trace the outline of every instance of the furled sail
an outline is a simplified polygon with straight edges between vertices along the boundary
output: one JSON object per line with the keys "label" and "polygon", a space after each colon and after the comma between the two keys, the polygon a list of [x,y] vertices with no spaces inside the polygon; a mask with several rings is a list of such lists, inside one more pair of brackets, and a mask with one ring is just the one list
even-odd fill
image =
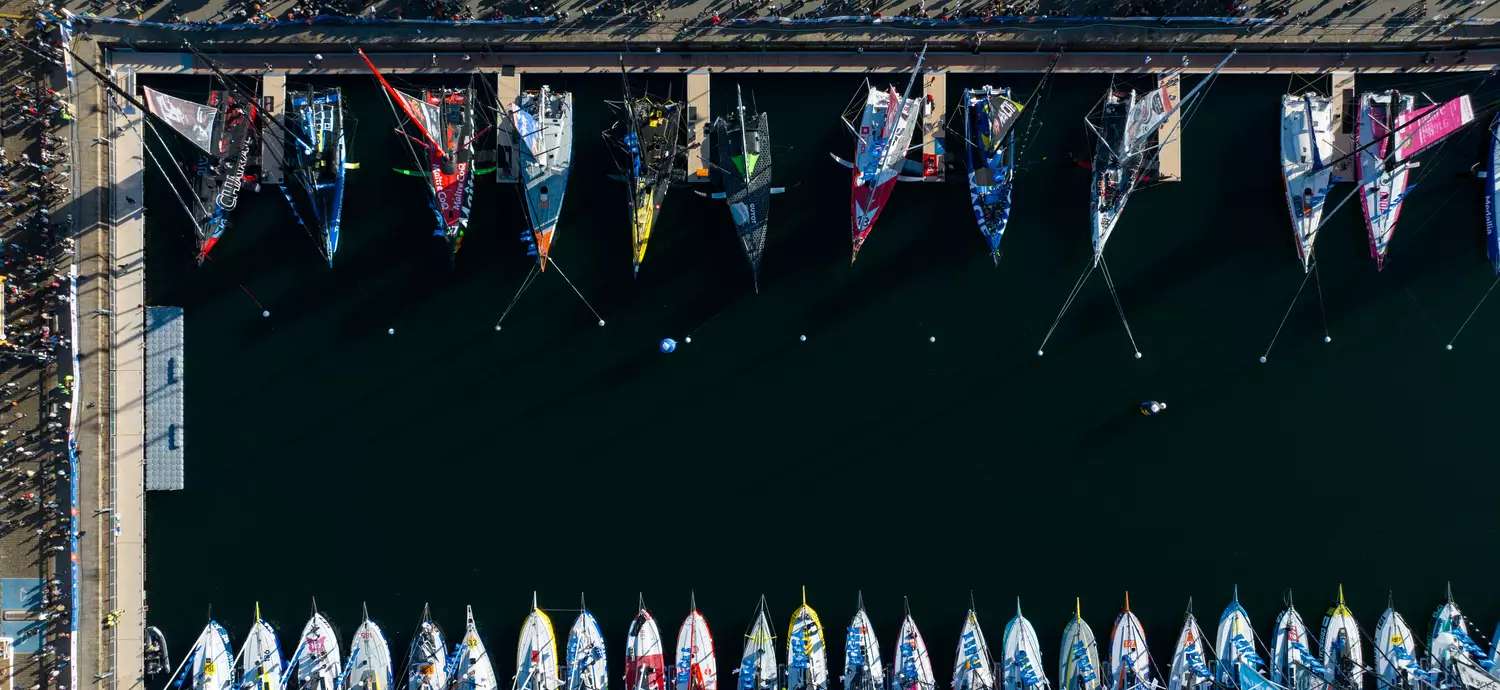
{"label": "furled sail", "polygon": [[990,97],[981,107],[992,112],[989,131],[983,134],[989,139],[982,143],[987,150],[992,150],[998,147],[1019,119],[1025,106],[1003,95],[995,94]]}
{"label": "furled sail", "polygon": [[213,128],[217,112],[216,108],[162,93],[148,87],[142,87],[148,107],[158,117],[206,153],[212,154]]}
{"label": "furled sail", "polygon": [[435,136],[443,131],[439,106],[413,96],[402,91],[394,91],[407,104],[407,110],[421,120],[418,124],[427,132]]}
{"label": "furled sail", "polygon": [[[1398,160],[1409,159],[1474,120],[1475,116],[1469,95],[1465,94],[1441,105],[1431,105],[1397,117],[1397,126],[1401,142],[1397,149],[1396,156]],[[1416,122],[1407,127],[1409,122]]]}

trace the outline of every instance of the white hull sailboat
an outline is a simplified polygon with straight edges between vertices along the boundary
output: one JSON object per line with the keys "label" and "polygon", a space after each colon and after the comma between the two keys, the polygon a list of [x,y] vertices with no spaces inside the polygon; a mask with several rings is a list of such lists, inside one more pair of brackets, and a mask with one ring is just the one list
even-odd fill
{"label": "white hull sailboat", "polygon": [[1152,663],[1144,631],[1140,621],[1129,608],[1129,598],[1127,592],[1124,610],[1119,614],[1112,629],[1106,679],[1106,690],[1149,690],[1157,687],[1153,674]]}
{"label": "white hull sailboat", "polygon": [[299,647],[294,657],[293,665],[298,690],[338,690],[337,684],[342,668],[341,652],[336,634],[327,619],[315,611],[303,630]]}
{"label": "white hull sailboat", "polygon": [[424,605],[421,621],[417,627],[409,651],[406,667],[405,690],[448,690],[446,643],[442,632],[438,625],[430,619],[428,607]]}
{"label": "white hull sailboat", "polygon": [[1374,671],[1382,688],[1403,690],[1416,687],[1416,679],[1429,674],[1415,658],[1415,638],[1409,626],[1401,615],[1390,605],[1378,621],[1373,638],[1375,650]]}
{"label": "white hull sailboat", "polygon": [[952,690],[995,690],[996,684],[993,659],[988,645],[971,604],[960,635],[956,653],[951,686]]}
{"label": "white hull sailboat", "polygon": [[606,644],[599,623],[582,602],[581,611],[570,630],[565,650],[564,666],[565,674],[563,681],[567,690],[607,690],[608,680]]}
{"label": "white hull sailboat", "polygon": [[1033,626],[1022,614],[1018,598],[1016,616],[1006,625],[1002,642],[1003,653],[999,668],[1000,680],[1004,690],[1044,690],[1050,687],[1043,668],[1043,660],[1040,642]]}
{"label": "white hull sailboat", "polygon": [[562,208],[572,156],[574,110],[572,93],[554,91],[544,84],[539,91],[523,91],[510,107],[510,115],[517,134],[521,174],[530,225],[520,238],[528,246],[528,255],[536,257],[541,269],[545,269]]}
{"label": "white hull sailboat", "polygon": [[515,690],[558,690],[562,683],[560,679],[555,634],[549,617],[537,607],[535,592],[532,609],[524,623],[518,641],[516,656],[516,674],[513,686]]}
{"label": "white hull sailboat", "polygon": [[737,690],[776,690],[779,677],[776,655],[775,641],[766,611],[765,599],[763,595],[756,611],[755,619],[746,635],[740,665],[737,671],[738,677]]}
{"label": "white hull sailboat", "polygon": [[786,687],[790,690],[828,690],[829,680],[824,632],[817,614],[806,602],[806,593],[804,587],[802,604],[794,613],[788,629],[787,646]]}
{"label": "white hull sailboat", "polygon": [[1081,601],[1075,601],[1075,615],[1066,626],[1063,634],[1059,672],[1059,689],[1064,690],[1100,690],[1102,684],[1098,674],[1100,664],[1096,638],[1091,628],[1081,617]]}
{"label": "white hull sailboat", "polygon": [[450,660],[451,668],[449,690],[495,690],[499,685],[491,660],[479,635],[470,605],[466,610],[466,623],[465,634],[462,640],[456,647]]}
{"label": "white hull sailboat", "polygon": [[1191,610],[1191,599],[1174,651],[1166,690],[1204,690],[1213,687],[1213,677],[1208,668],[1203,634]]}
{"label": "white hull sailboat", "polygon": [[865,609],[861,595],[859,599],[858,607],[846,631],[844,672],[842,678],[844,690],[885,690],[887,677],[883,666],[876,635]]}
{"label": "white hull sailboat", "polygon": [[275,632],[267,622],[261,619],[258,602],[255,608],[255,620],[245,640],[240,657],[240,679],[238,687],[242,690],[282,690],[283,662],[278,639]]}
{"label": "white hull sailboat", "polygon": [[370,619],[366,610],[361,624],[355,631],[344,673],[344,679],[340,684],[340,690],[394,690],[393,671],[388,642],[382,630]]}
{"label": "white hull sailboat", "polygon": [[1285,189],[1299,256],[1306,271],[1310,271],[1314,241],[1321,221],[1326,199],[1331,186],[1332,168],[1327,165],[1335,156],[1332,99],[1311,92],[1300,96],[1284,95],[1282,99],[1281,156]]}
{"label": "white hull sailboat", "polygon": [[1337,605],[1329,611],[1323,622],[1322,633],[1322,663],[1325,668],[1324,680],[1341,690],[1364,690],[1365,664],[1360,630],[1351,611],[1345,603],[1341,584]]}

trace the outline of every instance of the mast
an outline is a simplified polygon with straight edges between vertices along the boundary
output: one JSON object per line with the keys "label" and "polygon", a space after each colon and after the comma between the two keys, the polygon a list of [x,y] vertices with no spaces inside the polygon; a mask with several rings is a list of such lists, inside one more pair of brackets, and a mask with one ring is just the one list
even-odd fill
{"label": "mast", "polygon": [[[441,158],[446,158],[448,154],[432,133],[428,132],[421,118],[417,117],[412,111],[400,93],[390,85],[362,50],[357,48],[357,52],[390,96],[430,143],[430,145],[423,143],[427,148]],[[443,92],[446,100],[447,89],[443,88]]]}

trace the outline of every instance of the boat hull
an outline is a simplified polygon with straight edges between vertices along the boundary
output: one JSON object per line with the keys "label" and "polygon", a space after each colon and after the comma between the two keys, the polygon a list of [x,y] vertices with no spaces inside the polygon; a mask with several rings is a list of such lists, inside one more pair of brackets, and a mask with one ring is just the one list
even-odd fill
{"label": "boat hull", "polygon": [[970,202],[981,233],[995,262],[999,262],[1001,241],[1008,225],[1011,208],[1014,173],[1014,133],[1010,128],[1020,113],[1020,106],[1010,99],[1011,92],[1008,87],[997,88],[986,86],[980,89],[965,91],[965,124]]}
{"label": "boat hull", "polygon": [[587,609],[580,613],[570,630],[565,653],[565,674],[564,683],[568,690],[606,690],[608,681],[607,652],[604,637],[596,619]]}
{"label": "boat hull", "polygon": [[562,210],[571,163],[574,128],[573,94],[566,92],[555,92],[544,86],[540,91],[522,93],[511,107],[511,116],[517,130],[521,152],[521,174],[530,227],[521,237],[529,252],[545,268]]}
{"label": "boat hull", "polygon": [[920,106],[918,98],[902,98],[892,88],[884,92],[870,87],[857,132],[858,136],[851,181],[851,202],[853,255],[856,257],[889,199],[906,160],[906,154],[915,129],[915,115]]}
{"label": "boat hull", "polygon": [[446,645],[442,631],[436,623],[426,619],[424,614],[424,620],[419,625],[412,641],[408,656],[406,678],[406,690],[447,690],[448,685]]}
{"label": "boat hull", "polygon": [[1487,163],[1488,176],[1484,201],[1486,225],[1486,243],[1487,255],[1492,264],[1497,275],[1500,275],[1500,114],[1497,114],[1490,127],[1489,153]]}
{"label": "boat hull", "polygon": [[393,671],[388,642],[382,630],[374,622],[367,619],[356,630],[351,644],[344,684],[340,689],[355,690],[394,690]]}
{"label": "boat hull", "polygon": [[804,603],[794,614],[789,626],[787,637],[788,643],[786,681],[788,690],[828,690],[829,679],[824,632],[816,612]]}
{"label": "boat hull", "polygon": [[1202,631],[1193,615],[1187,615],[1174,648],[1173,658],[1166,690],[1196,690],[1213,687],[1212,673],[1208,669]]}
{"label": "boat hull", "polygon": [[717,670],[713,639],[704,618],[698,611],[694,609],[680,626],[677,640],[676,661],[671,686],[673,690],[717,690]]}
{"label": "boat hull", "polygon": [[763,609],[757,611],[756,619],[747,635],[738,672],[739,677],[737,686],[739,690],[773,690],[777,687],[778,673],[775,644],[769,621]]}
{"label": "boat hull", "polygon": [[1415,658],[1415,640],[1412,631],[1404,619],[1393,609],[1387,609],[1377,624],[1373,638],[1376,654],[1374,661],[1374,669],[1377,677],[1381,679],[1381,686],[1387,688],[1404,688],[1411,687],[1411,670],[1418,665]]}
{"label": "boat hull", "polygon": [[1064,690],[1100,690],[1102,686],[1098,673],[1100,663],[1096,638],[1090,626],[1079,616],[1075,616],[1069,623],[1063,632],[1059,673],[1059,689]]}
{"label": "boat hull", "polygon": [[891,685],[891,690],[932,690],[935,686],[935,677],[928,648],[913,619],[908,614],[903,621],[894,652]]}
{"label": "boat hull", "polygon": [[1140,620],[1130,610],[1124,610],[1117,618],[1112,629],[1110,641],[1110,652],[1105,687],[1111,690],[1129,690],[1143,684],[1146,688],[1155,687],[1149,650]]}
{"label": "boat hull", "polygon": [[999,669],[1004,690],[1032,690],[1046,686],[1047,682],[1043,668],[1043,659],[1040,642],[1035,629],[1029,621],[1018,613],[1006,626],[1002,640],[1003,654]]}
{"label": "boat hull", "polygon": [[[1360,185],[1360,200],[1366,224],[1371,254],[1377,263],[1377,269],[1381,269],[1408,189],[1409,163],[1397,162],[1387,167],[1385,147],[1382,143],[1396,122],[1403,121],[1414,105],[1414,96],[1385,91],[1385,93],[1366,93],[1361,96],[1358,116]],[[1392,115],[1388,120],[1385,113],[1388,109]]]}
{"label": "boat hull", "polygon": [[528,616],[520,633],[516,656],[516,681],[514,687],[518,690],[556,690],[561,684],[559,672],[555,634],[549,617],[542,611],[534,608]]}
{"label": "boat hull", "polygon": [[970,610],[967,615],[960,635],[954,663],[952,687],[955,690],[993,690],[996,681],[993,662],[988,645],[974,611]]}
{"label": "boat hull", "polygon": [[1299,97],[1287,95],[1282,97],[1281,157],[1285,189],[1298,255],[1307,271],[1311,270],[1313,246],[1331,184],[1332,169],[1325,164],[1335,157],[1332,99],[1312,94]]}
{"label": "boat hull", "polygon": [[240,657],[240,690],[281,690],[283,663],[279,642],[273,629],[264,620],[257,620],[247,635]]}
{"label": "boat hull", "polygon": [[466,624],[465,635],[454,651],[455,658],[449,660],[452,667],[450,678],[450,690],[495,690],[498,686],[498,681],[491,659],[479,634],[471,610],[466,613]]}
{"label": "boat hull", "polygon": [[194,646],[185,675],[190,690],[230,690],[233,686],[234,670],[231,661],[231,644],[227,631],[215,621],[210,621],[201,633]]}
{"label": "boat hull", "polygon": [[660,630],[651,614],[643,609],[638,612],[630,627],[627,640],[624,677],[626,690],[665,690],[666,680],[665,658]]}
{"label": "boat hull", "polygon": [[319,613],[315,613],[303,629],[295,667],[295,681],[299,690],[335,690],[342,668],[341,652],[336,635],[330,623]]}
{"label": "boat hull", "polygon": [[752,278],[758,288],[758,274],[767,236],[771,195],[773,157],[771,147],[768,115],[764,113],[751,114],[744,111],[745,121],[741,122],[739,117],[717,119],[714,124],[715,144],[726,203],[729,207],[739,241],[751,268]]}
{"label": "boat hull", "polygon": [[846,629],[844,671],[842,678],[844,690],[886,690],[886,675],[878,645],[876,634],[865,610],[861,607],[852,618],[850,625]]}

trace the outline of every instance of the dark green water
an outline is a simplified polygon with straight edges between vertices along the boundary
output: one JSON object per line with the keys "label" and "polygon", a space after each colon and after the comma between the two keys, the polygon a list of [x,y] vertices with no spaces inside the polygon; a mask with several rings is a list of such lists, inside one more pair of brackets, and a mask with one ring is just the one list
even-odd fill
{"label": "dark green water", "polygon": [[[640,591],[673,638],[692,590],[721,644],[721,669],[732,667],[758,596],[766,592],[777,620],[789,617],[802,584],[829,627],[846,623],[861,589],[887,648],[907,595],[944,680],[971,589],[995,644],[1020,595],[1055,671],[1057,637],[1080,595],[1085,615],[1103,636],[1127,591],[1163,656],[1190,595],[1209,628],[1235,585],[1263,635],[1289,587],[1312,620],[1343,582],[1356,615],[1371,627],[1393,589],[1397,606],[1420,630],[1451,579],[1464,610],[1486,627],[1500,616],[1494,585],[1497,468],[1489,462],[1500,304],[1480,312],[1451,353],[1442,347],[1494,277],[1484,256],[1478,182],[1459,175],[1479,158],[1485,138],[1477,127],[1425,160],[1383,273],[1375,273],[1355,201],[1320,233],[1320,275],[1332,344],[1326,344],[1313,283],[1291,315],[1268,365],[1257,364],[1300,280],[1278,169],[1278,77],[1224,76],[1186,127],[1183,181],[1140,191],[1110,242],[1108,259],[1145,359],[1137,361],[1097,275],[1039,359],[1034,352],[1090,254],[1086,172],[1065,162],[1090,150],[1081,119],[1106,88],[1105,77],[1058,77],[1043,104],[1000,267],[992,266],[959,185],[902,185],[852,269],[849,265],[848,173],[826,157],[853,147],[836,116],[861,80],[835,76],[754,76],[739,81],[772,116],[780,181],[798,186],[775,200],[759,295],[748,295],[748,274],[723,203],[672,193],[638,279],[632,280],[623,205],[599,131],[609,124],[617,77],[552,78],[577,95],[577,159],[553,256],[609,323],[602,330],[555,271],[541,276],[497,333],[492,327],[530,267],[516,236],[525,221],[515,190],[481,181],[467,244],[451,269],[434,237],[421,181],[387,172],[406,158],[383,100],[366,78],[341,82],[360,117],[342,248],[331,271],[273,191],[248,196],[210,266],[194,268],[181,214],[160,183],[152,184],[150,303],[186,306],[190,365],[188,490],[149,497],[150,614],[181,655],[211,606],[239,642],[258,600],[290,651],[313,598],[347,636],[364,601],[401,651],[425,601],[454,636],[470,603],[508,683],[516,632],[536,589],[543,608],[572,609],[584,590],[617,654]],[[1443,98],[1466,86],[1362,77],[1363,89],[1395,84]],[[1169,400],[1170,413],[1147,420],[1135,412],[1141,399]],[[735,79],[715,79],[714,108],[729,107]],[[656,341],[693,333],[693,342],[664,357]],[[1029,93],[1035,76],[991,78]],[[953,75],[950,97],[983,79]],[[241,285],[273,313],[264,319]]]}

